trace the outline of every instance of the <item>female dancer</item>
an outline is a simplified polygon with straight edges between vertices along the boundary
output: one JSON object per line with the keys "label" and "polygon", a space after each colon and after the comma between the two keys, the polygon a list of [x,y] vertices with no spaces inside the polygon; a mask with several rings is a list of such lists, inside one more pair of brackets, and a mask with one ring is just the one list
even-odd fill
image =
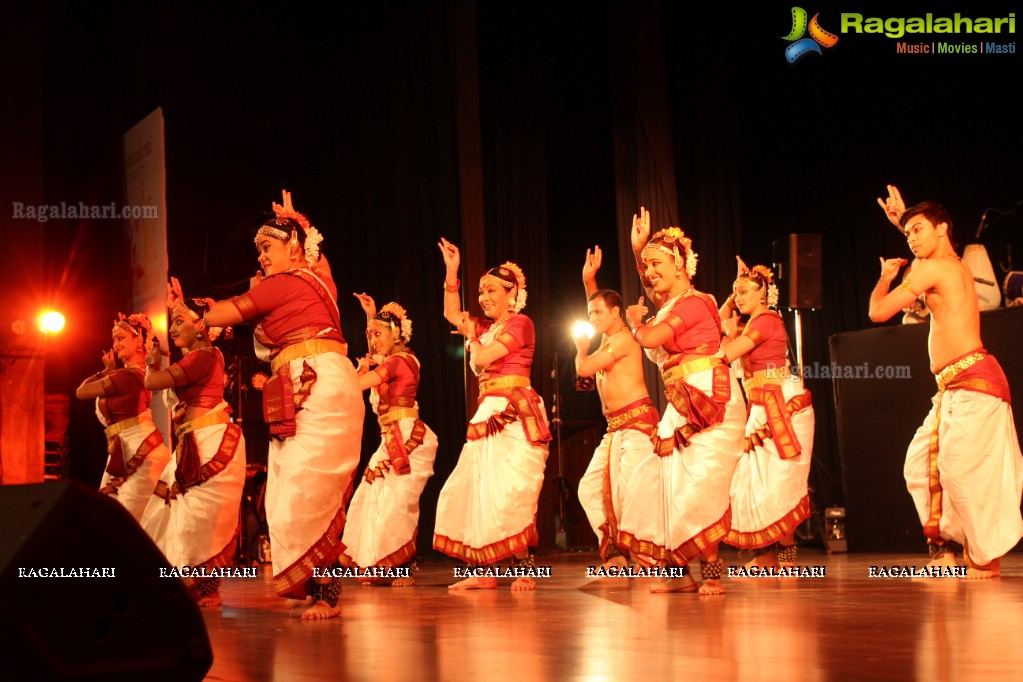
{"label": "female dancer", "polygon": [[[109,456],[99,492],[115,497],[136,520],[140,521],[159,479],[170,459],[170,454],[153,422],[150,406],[151,393],[144,388],[144,369],[147,351],[153,346],[152,326],[146,314],[138,313],[126,317],[119,313],[112,331],[112,349],[104,352],[102,358],[104,369],[84,380],[75,392],[78,399],[96,399],[96,414],[105,429]],[[124,363],[123,369],[116,368],[117,359]]]}
{"label": "female dancer", "polygon": [[[535,343],[533,323],[520,312],[526,301],[525,278],[518,266],[510,262],[488,271],[479,282],[479,302],[486,318],[471,317],[462,311],[458,294],[460,255],[457,247],[443,238],[439,244],[446,267],[444,305],[445,317],[465,338],[471,369],[479,378],[479,406],[468,427],[467,440],[457,464],[439,495],[433,548],[477,566],[490,565],[510,556],[515,558],[515,567],[526,573],[535,566],[528,547],[537,543],[535,516],[551,437],[542,401],[530,385],[529,378]],[[496,577],[472,575],[452,585],[451,589],[495,589]],[[522,575],[512,583],[511,590],[534,590],[535,579]]]}
{"label": "female dancer", "polygon": [[[176,468],[168,468],[151,498],[142,523],[173,566],[212,569],[230,564],[234,555],[241,499],[246,476],[245,446],[241,428],[229,419],[230,408],[223,398],[226,379],[224,357],[211,343],[221,332],[203,325],[201,317],[212,303],[212,299],[184,299],[177,279],[173,278],[168,290],[168,306],[171,310],[170,340],[185,353],[184,358],[166,369],[159,369],[161,350],[154,346],[147,359],[145,387],[152,390],[173,388],[179,400],[173,418]],[[194,590],[200,606],[216,606],[221,603],[219,578],[207,579],[183,576],[186,586]]]}
{"label": "female dancer", "polygon": [[[659,231],[647,243],[648,225],[641,219],[634,221],[633,248],[638,261],[642,260],[642,283],[660,307],[650,324],[642,323],[648,311],[642,300],[626,310],[633,336],[660,368],[668,402],[654,440],[654,452],[640,463],[633,472],[623,506],[619,539],[641,563],[667,562],[681,567],[700,556],[703,582],[699,589],[700,594],[719,594],[725,591],[720,581],[723,565],[716,548],[729,529],[729,486],[741,449],[744,414],[741,394],[729,367],[717,356],[721,335],[717,306],[709,295],[695,290],[691,284],[697,258],[690,241],[678,227]],[[696,588],[690,576],[673,579],[652,588],[652,592],[691,591]]]}
{"label": "female dancer", "polygon": [[328,575],[344,549],[340,541],[345,525],[344,508],[359,459],[364,410],[355,369],[346,356],[347,345],[342,337],[336,287],[326,260],[319,253],[320,234],[305,216],[294,211],[289,192],[283,192],[283,204],[272,204],[277,217],[261,225],[254,240],[263,272],[252,278],[249,291],[233,299],[217,302],[205,316],[206,324],[227,325],[255,321],[254,338],[258,357],[271,362],[272,376],[263,389],[264,411],[271,433],[266,501],[276,594],[298,600],[313,594],[314,605],[302,614],[303,620],[338,617],[339,579]]}
{"label": "female dancer", "polygon": [[725,541],[738,548],[757,550],[753,565],[768,567],[794,564],[796,557],[794,530],[811,513],[807,488],[814,432],[814,415],[810,392],[804,389],[800,375],[790,373],[787,361],[787,336],[783,320],[776,310],[778,295],[771,270],[760,264],[749,271],[739,259],[739,272],[731,294],[721,309],[725,319],[732,318],[735,311],[750,317],[742,333],[722,345],[725,362],[743,361],[743,383],[750,406],[745,431],[745,449],[734,474],[731,487],[731,528]]}
{"label": "female dancer", "polygon": [[[396,303],[388,303],[377,313],[374,300],[366,294],[356,295],[367,315],[367,335],[373,359],[368,355],[359,362],[359,389],[370,390],[370,402],[377,414],[381,432],[381,444],[368,462],[363,481],[357,488],[348,511],[349,520],[342,542],[347,547],[340,563],[365,568],[390,568],[404,565],[409,571],[408,577],[374,579],[366,582],[402,587],[415,585],[413,573],[419,515],[419,498],[432,472],[438,443],[436,435],[418,416],[416,397],[420,373],[420,362],[407,346],[412,334],[412,324],[404,309]],[[370,370],[370,363],[378,364],[374,370]]]}

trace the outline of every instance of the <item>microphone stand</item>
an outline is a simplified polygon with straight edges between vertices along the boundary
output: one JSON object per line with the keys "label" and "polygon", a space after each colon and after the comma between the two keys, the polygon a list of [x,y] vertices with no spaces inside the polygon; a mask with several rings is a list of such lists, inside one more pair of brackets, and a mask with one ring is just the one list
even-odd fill
{"label": "microphone stand", "polygon": [[554,435],[557,451],[558,475],[556,479],[559,500],[558,507],[558,523],[556,535],[556,543],[559,548],[567,550],[567,535],[565,525],[565,501],[569,491],[567,478],[564,473],[564,461],[562,449],[560,407],[559,353],[555,352],[553,358],[551,376],[553,382],[551,420],[551,425],[554,429]]}

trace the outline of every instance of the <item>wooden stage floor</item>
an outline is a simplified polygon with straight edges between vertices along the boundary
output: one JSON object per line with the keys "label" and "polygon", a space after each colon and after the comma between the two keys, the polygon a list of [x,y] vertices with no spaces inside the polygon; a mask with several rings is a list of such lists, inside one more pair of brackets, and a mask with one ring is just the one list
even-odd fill
{"label": "wooden stage floor", "polygon": [[[365,587],[345,579],[340,618],[316,622],[300,621],[301,604],[273,597],[267,566],[261,568],[259,578],[224,580],[222,608],[203,612],[216,657],[207,680],[496,680],[619,680],[623,679],[752,680],[1023,680],[1023,554],[1011,554],[1003,561],[1002,578],[980,581],[867,577],[871,566],[923,565],[927,555],[826,554],[819,550],[801,549],[799,565],[825,567],[825,578],[725,579],[728,594],[716,597],[648,593],[648,579],[586,579],[586,567],[600,562],[594,553],[541,554],[537,564],[552,567],[552,578],[540,580],[535,593],[511,593],[504,578],[496,591],[448,592],[455,564],[437,556],[423,566],[414,588]],[[725,565],[742,565],[737,553],[724,553]]]}

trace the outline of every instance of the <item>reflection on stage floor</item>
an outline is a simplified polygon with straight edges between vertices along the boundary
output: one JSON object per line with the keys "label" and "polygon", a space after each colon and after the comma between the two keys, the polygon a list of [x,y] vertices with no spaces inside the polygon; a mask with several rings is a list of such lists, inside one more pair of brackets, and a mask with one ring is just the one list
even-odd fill
{"label": "reflection on stage floor", "polygon": [[[923,566],[927,555],[829,554],[806,548],[800,552],[799,565],[825,567],[825,577],[726,578],[727,595],[649,594],[650,578],[586,578],[587,567],[600,563],[594,553],[540,554],[536,564],[552,567],[552,578],[540,580],[536,592],[512,593],[505,578],[494,591],[449,592],[455,564],[431,554],[412,588],[366,587],[345,579],[340,618],[319,622],[301,621],[302,603],[273,598],[268,565],[256,579],[224,579],[222,609],[203,611],[216,657],[207,680],[617,680],[625,678],[783,680],[872,679],[913,680],[1018,679],[1023,669],[1023,649],[1017,642],[1023,627],[1023,555],[1012,554],[1003,560],[1002,578],[970,582],[950,577],[906,578],[869,577],[871,567]],[[739,566],[749,557],[724,552],[725,565]]]}

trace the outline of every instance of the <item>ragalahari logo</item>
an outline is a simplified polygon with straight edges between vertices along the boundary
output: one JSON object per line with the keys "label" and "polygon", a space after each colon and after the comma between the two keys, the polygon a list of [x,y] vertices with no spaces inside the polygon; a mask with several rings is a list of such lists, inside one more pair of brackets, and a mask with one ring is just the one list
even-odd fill
{"label": "ragalahari logo", "polygon": [[[831,48],[838,44],[838,36],[827,31],[821,27],[818,21],[819,14],[815,14],[808,23],[807,18],[807,13],[802,7],[792,7],[792,28],[789,34],[782,38],[792,43],[785,48],[786,59],[791,64],[795,64],[811,53],[822,54],[821,47]],[[808,30],[810,37],[803,37]]]}

